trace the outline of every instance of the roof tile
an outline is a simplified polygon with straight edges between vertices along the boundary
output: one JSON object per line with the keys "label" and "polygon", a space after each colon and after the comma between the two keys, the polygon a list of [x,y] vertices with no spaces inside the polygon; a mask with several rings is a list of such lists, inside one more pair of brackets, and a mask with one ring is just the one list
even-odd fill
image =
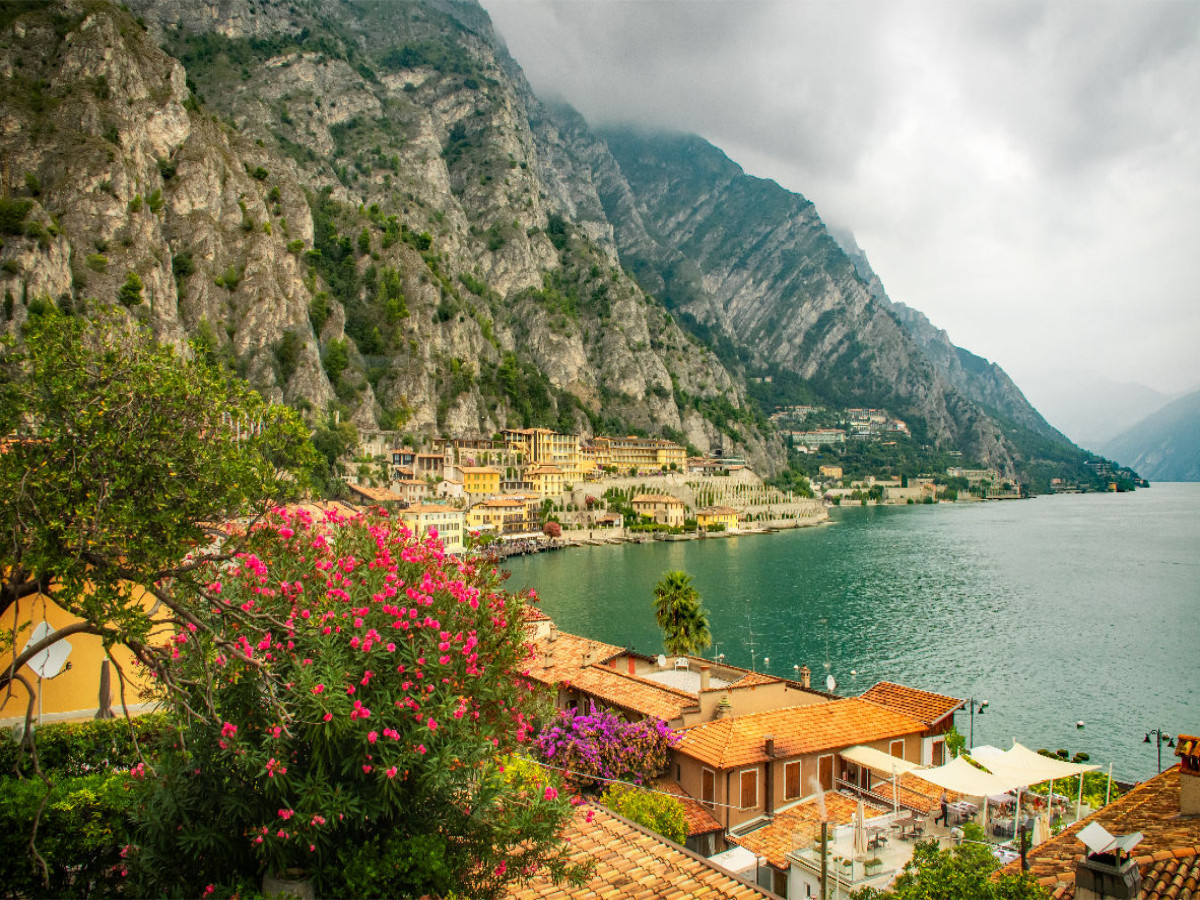
{"label": "roof tile", "polygon": [[884,681],[876,684],[862,695],[863,699],[894,709],[912,716],[929,725],[937,722],[960,707],[964,701],[959,699],[898,684]]}

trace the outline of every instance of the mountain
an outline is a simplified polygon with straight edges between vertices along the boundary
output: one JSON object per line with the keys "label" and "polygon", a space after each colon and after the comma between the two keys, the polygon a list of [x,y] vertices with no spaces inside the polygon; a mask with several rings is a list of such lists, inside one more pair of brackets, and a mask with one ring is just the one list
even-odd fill
{"label": "mountain", "polygon": [[1104,445],[1103,452],[1110,457],[1138,470],[1146,479],[1163,481],[1200,481],[1200,390],[1173,401],[1144,419]]}
{"label": "mountain", "polygon": [[1039,409],[1067,435],[1081,446],[1099,451],[1118,435],[1175,398],[1142,384],[1115,381],[1099,374],[1067,370],[1050,370],[1041,378],[1044,385],[1053,385],[1042,389],[1043,396],[1036,398]]}
{"label": "mountain", "polygon": [[1079,469],[1087,458],[1018,404],[1012,384],[956,350],[957,368],[864,279],[807,199],[745,174],[718,149],[695,137],[595,131],[572,110],[540,102],[476,3],[453,0],[402,3],[233,0],[201,5],[184,0],[62,0],[0,6],[0,233],[0,290],[8,332],[51,304],[70,311],[94,302],[121,303],[165,340],[185,341],[319,426],[338,417],[363,429],[490,434],[504,427],[542,425],[584,433],[654,433],[690,444],[697,452],[735,451],[769,474],[787,464],[786,450],[747,385],[766,383],[835,405],[881,405],[909,421],[917,441],[1043,484],[1049,470]]}

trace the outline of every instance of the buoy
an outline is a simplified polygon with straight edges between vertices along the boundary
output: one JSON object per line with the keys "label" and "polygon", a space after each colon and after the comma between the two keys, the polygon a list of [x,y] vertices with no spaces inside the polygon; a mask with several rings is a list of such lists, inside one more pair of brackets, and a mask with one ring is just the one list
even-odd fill
{"label": "buoy", "polygon": [[1085,722],[1082,720],[1080,720],[1076,722],[1076,728],[1079,729],[1083,729],[1085,726]]}

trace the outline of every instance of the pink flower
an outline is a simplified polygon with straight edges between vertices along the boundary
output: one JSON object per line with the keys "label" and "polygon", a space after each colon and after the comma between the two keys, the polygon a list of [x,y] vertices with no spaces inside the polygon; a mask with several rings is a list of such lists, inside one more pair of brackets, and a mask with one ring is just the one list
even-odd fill
{"label": "pink flower", "polygon": [[215,888],[214,884],[209,883],[202,894],[203,897],[207,897],[213,894]]}
{"label": "pink flower", "polygon": [[558,791],[552,786],[546,786],[544,794],[544,799],[548,801],[556,799],[558,795]]}
{"label": "pink flower", "polygon": [[395,777],[398,771],[397,767],[393,765],[388,769],[386,770],[386,774],[389,779],[391,779]]}
{"label": "pink flower", "polygon": [[324,692],[325,688],[324,684],[318,684],[312,689],[312,693],[316,694],[320,694]]}
{"label": "pink flower", "polygon": [[238,730],[237,726],[229,722],[225,722],[222,727],[221,731],[222,737],[229,737],[235,734]]}
{"label": "pink flower", "polygon": [[326,712],[323,717],[323,721],[328,722],[332,720],[333,716],[331,712]]}
{"label": "pink flower", "polygon": [[374,731],[370,731],[367,736],[369,742],[373,744],[377,741],[378,736],[378,732]]}
{"label": "pink flower", "polygon": [[436,731],[438,724],[431,716],[427,722],[428,729],[432,731]]}
{"label": "pink flower", "polygon": [[427,753],[427,749],[423,744],[419,744],[416,748],[417,752],[421,754]]}
{"label": "pink flower", "polygon": [[278,534],[284,539],[288,539],[294,536],[295,532],[290,528],[285,526],[278,530]]}
{"label": "pink flower", "polygon": [[278,812],[279,817],[285,820],[290,819],[294,814],[294,810],[288,809],[280,809]]}

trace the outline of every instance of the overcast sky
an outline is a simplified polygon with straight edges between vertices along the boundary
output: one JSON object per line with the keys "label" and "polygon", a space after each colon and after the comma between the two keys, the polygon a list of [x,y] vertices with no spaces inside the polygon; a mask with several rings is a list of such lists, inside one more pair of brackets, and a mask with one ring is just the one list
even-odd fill
{"label": "overcast sky", "polygon": [[1200,387],[1200,2],[1092,2],[705,2],[482,0],[539,95],[566,99],[592,122],[640,122],[699,133],[752,173],[812,198],[827,222],[851,228],[893,298],[923,311],[958,344],[1000,363],[1039,407],[1052,406],[1082,371],[1112,382],[1135,382],[1169,394]]}

